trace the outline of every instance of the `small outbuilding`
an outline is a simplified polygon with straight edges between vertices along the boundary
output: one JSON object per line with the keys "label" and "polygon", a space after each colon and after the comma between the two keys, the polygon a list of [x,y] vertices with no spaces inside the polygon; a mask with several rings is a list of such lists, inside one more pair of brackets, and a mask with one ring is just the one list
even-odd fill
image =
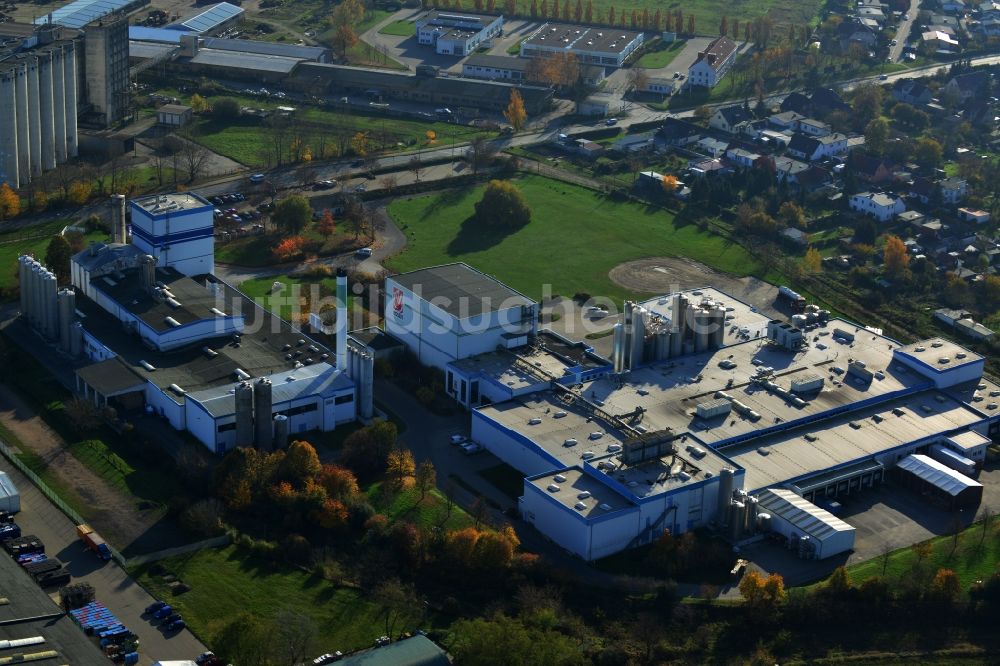
{"label": "small outbuilding", "polygon": [[193,111],[191,107],[177,104],[167,104],[157,109],[157,120],[158,124],[171,127],[182,127],[190,122],[193,117]]}
{"label": "small outbuilding", "polygon": [[949,508],[954,509],[978,506],[982,499],[983,485],[976,481],[925,455],[913,454],[899,462],[896,468],[899,480],[915,491],[929,495],[941,501]]}
{"label": "small outbuilding", "polygon": [[768,488],[757,495],[758,505],[758,516],[765,514],[770,515],[769,524],[771,530],[780,534],[788,539],[801,541],[806,538],[811,552],[814,559],[824,559],[853,549],[856,529],[827,511],[813,504],[790,490],[782,488]]}

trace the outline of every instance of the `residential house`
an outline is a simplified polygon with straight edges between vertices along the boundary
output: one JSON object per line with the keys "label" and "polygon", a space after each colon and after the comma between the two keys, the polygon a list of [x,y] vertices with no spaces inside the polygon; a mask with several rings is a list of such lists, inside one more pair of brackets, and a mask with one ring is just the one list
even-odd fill
{"label": "residential house", "polygon": [[851,44],[857,44],[866,49],[870,49],[875,46],[877,39],[877,30],[855,19],[856,20],[845,20],[838,26],[837,33],[841,49],[846,52],[849,48]]}
{"label": "residential house", "polygon": [[825,136],[831,134],[832,130],[830,126],[827,123],[810,118],[806,118],[799,121],[798,126],[798,131],[811,136]]}
{"label": "residential house", "polygon": [[970,98],[979,95],[984,95],[988,93],[991,81],[991,76],[989,72],[983,69],[980,69],[958,75],[953,77],[942,89],[948,95],[956,96],[961,102],[965,102]]}
{"label": "residential house", "polygon": [[915,177],[911,185],[909,193],[910,197],[918,199],[922,204],[929,204],[933,198],[936,184],[930,179],[923,177]]}
{"label": "residential house", "polygon": [[780,232],[780,235],[792,242],[799,245],[804,246],[808,245],[809,238],[808,234],[799,229],[791,227],[787,227]]}
{"label": "residential house", "polygon": [[713,40],[703,51],[699,52],[695,62],[689,67],[687,85],[712,88],[719,83],[732,66],[737,57],[738,45],[732,40],[727,37],[722,36]]}
{"label": "residential house", "polygon": [[749,168],[753,167],[755,163],[761,156],[758,154],[741,148],[733,147],[726,150],[725,157],[735,166],[745,168]]}
{"label": "residential house", "polygon": [[965,197],[967,190],[967,182],[963,179],[956,177],[951,177],[938,182],[941,188],[942,200],[947,204],[952,205],[956,205]]}
{"label": "residential house", "polygon": [[914,79],[899,79],[894,83],[892,91],[893,96],[896,101],[916,106],[928,104],[933,97],[932,91],[924,84]]}
{"label": "residential house", "polygon": [[768,124],[779,131],[789,131],[793,132],[798,130],[799,122],[807,118],[805,115],[795,111],[790,110],[768,116]]}
{"label": "residential house", "polygon": [[753,120],[753,116],[746,105],[740,104],[719,108],[711,118],[708,125],[714,129],[732,134],[740,133],[745,125]]}
{"label": "residential house", "polygon": [[871,20],[876,22],[879,26],[883,26],[886,21],[886,15],[878,8],[868,6],[866,7],[860,7],[855,10],[855,16],[863,20]]}
{"label": "residential house", "polygon": [[967,8],[964,0],[942,0],[939,6],[940,6],[941,11],[951,14],[955,14],[957,15],[966,13]]}
{"label": "residential house", "polygon": [[926,217],[922,213],[912,210],[906,210],[895,217],[900,222],[901,222],[913,227],[917,231],[919,232]]}
{"label": "residential house", "polygon": [[921,41],[927,48],[932,49],[936,52],[954,53],[960,49],[960,44],[953,36],[942,30],[932,30],[921,33]]}
{"label": "residential house", "polygon": [[800,133],[794,135],[788,145],[786,151],[790,156],[809,161],[816,161],[843,154],[847,152],[848,144],[848,139],[846,135],[838,133],[818,137],[810,136]]}
{"label": "residential house", "polygon": [[688,164],[688,169],[693,176],[700,177],[717,174],[722,175],[731,174],[734,170],[732,166],[718,158],[701,158],[690,160]]}
{"label": "residential house", "polygon": [[860,151],[854,150],[848,161],[848,166],[860,180],[876,185],[884,184],[893,180],[895,169],[893,163],[888,160],[875,158]]}
{"label": "residential house", "polygon": [[729,145],[728,142],[719,140],[711,137],[704,137],[696,143],[698,151],[706,154],[714,158],[720,157],[724,155]]}
{"label": "residential house", "polygon": [[686,146],[699,140],[704,135],[704,130],[699,126],[678,118],[668,117],[664,121],[658,133],[661,140],[669,146],[676,147]]}
{"label": "residential house", "polygon": [[852,196],[849,201],[850,210],[873,216],[877,220],[883,222],[890,221],[893,217],[906,210],[905,204],[901,198],[890,194],[873,192],[862,192]]}
{"label": "residential house", "polygon": [[797,185],[799,176],[809,170],[809,164],[805,162],[788,157],[772,157],[770,165],[778,182],[784,182],[790,185]]}
{"label": "residential house", "polygon": [[832,177],[828,170],[815,165],[810,165],[807,169],[797,175],[798,188],[804,192],[811,193],[831,185],[832,183]]}
{"label": "residential house", "polygon": [[989,222],[990,218],[990,214],[986,211],[962,207],[958,209],[959,218],[966,221],[970,221],[982,224]]}
{"label": "residential house", "polygon": [[604,149],[602,145],[586,139],[578,139],[574,141],[573,146],[575,152],[589,159],[594,159],[603,153]]}

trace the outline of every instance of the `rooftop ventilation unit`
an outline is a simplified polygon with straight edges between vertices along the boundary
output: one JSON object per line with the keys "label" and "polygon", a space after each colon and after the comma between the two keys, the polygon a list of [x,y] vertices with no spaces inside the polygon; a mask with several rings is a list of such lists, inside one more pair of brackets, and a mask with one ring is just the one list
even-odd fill
{"label": "rooftop ventilation unit", "polygon": [[554,493],[559,492],[560,488],[560,486],[554,483],[547,486],[547,490],[552,493]]}
{"label": "rooftop ventilation unit", "polygon": [[139,363],[142,367],[146,369],[147,371],[152,372],[156,370],[155,366],[144,360],[140,360]]}

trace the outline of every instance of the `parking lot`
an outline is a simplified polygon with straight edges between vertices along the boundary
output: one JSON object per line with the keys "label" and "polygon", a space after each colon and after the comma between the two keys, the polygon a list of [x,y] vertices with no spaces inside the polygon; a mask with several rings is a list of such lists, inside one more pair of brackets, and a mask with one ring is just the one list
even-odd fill
{"label": "parking lot", "polygon": [[142,588],[114,561],[103,562],[76,538],[75,524],[55,506],[23,475],[4,459],[0,457],[0,469],[8,473],[21,493],[21,512],[16,515],[16,521],[24,535],[36,535],[46,545],[46,555],[59,559],[71,574],[74,582],[87,582],[94,587],[97,601],[101,602],[140,639],[140,664],[147,665],[159,660],[193,659],[207,648],[187,629],[174,633],[168,633],[151,623],[143,614],[145,608],[155,600]]}

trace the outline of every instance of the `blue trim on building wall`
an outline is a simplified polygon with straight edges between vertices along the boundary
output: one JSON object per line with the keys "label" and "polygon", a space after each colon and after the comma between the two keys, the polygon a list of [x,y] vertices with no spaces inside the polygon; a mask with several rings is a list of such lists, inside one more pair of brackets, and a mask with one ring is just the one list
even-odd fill
{"label": "blue trim on building wall", "polygon": [[214,227],[210,226],[171,234],[165,234],[159,235],[151,234],[137,226],[133,225],[133,235],[151,245],[156,246],[160,246],[214,237]]}
{"label": "blue trim on building wall", "polygon": [[472,411],[472,418],[479,418],[499,431],[525,446],[530,452],[534,452],[540,455],[540,457],[552,463],[553,467],[551,471],[565,468],[565,463],[563,463],[523,435],[501,424],[497,421],[486,416],[477,408]]}
{"label": "blue trim on building wall", "polygon": [[214,206],[199,196],[193,193],[187,193],[201,200],[205,204],[195,208],[191,208],[183,210],[166,211],[161,213],[150,213],[133,201],[129,201],[133,217],[133,225],[137,216],[155,221],[182,218],[214,210]]}

